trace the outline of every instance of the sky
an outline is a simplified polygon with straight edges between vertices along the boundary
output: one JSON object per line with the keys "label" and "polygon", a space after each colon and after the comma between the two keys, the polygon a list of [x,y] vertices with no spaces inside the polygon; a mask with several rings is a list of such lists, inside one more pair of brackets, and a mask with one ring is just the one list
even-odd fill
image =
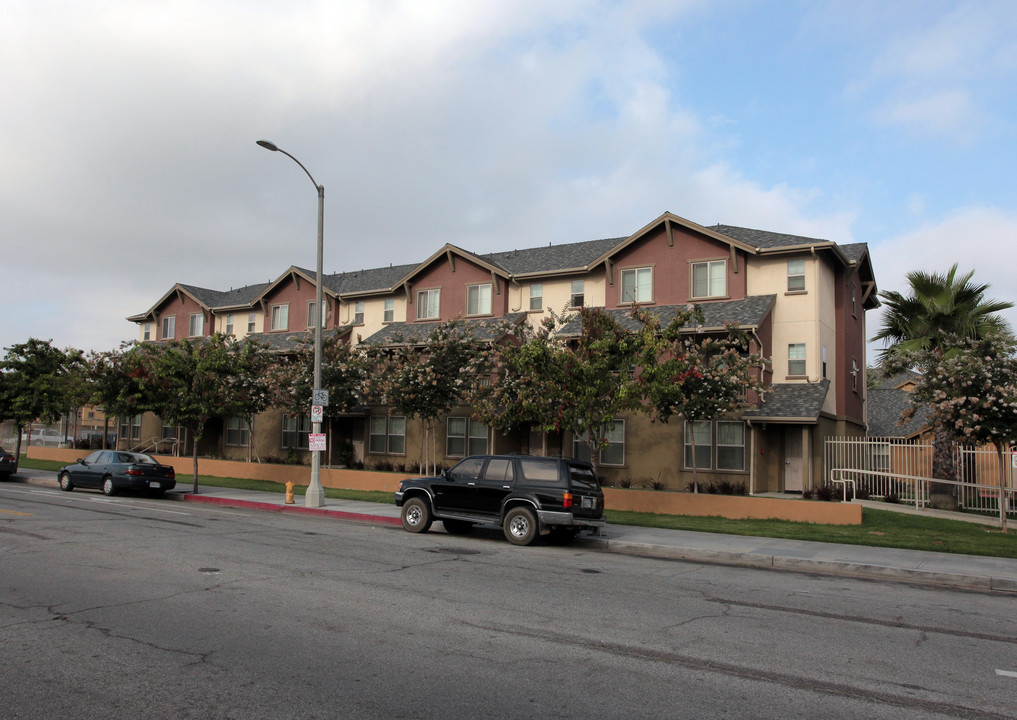
{"label": "sky", "polygon": [[[292,265],[314,268],[318,194],[306,174],[288,158],[255,145],[267,138],[297,158],[325,189],[325,273],[423,261],[447,243],[480,253],[629,235],[667,210],[704,226],[719,223],[868,245],[879,289],[905,291],[908,271],[945,272],[955,263],[990,288],[987,297],[1017,302],[1013,255],[1017,245],[1017,2],[984,0],[809,0],[482,0],[169,0],[0,0],[0,348],[40,337],[60,346],[103,351],[138,336],[127,316],[146,311],[177,282],[220,290],[274,280]],[[879,327],[877,311],[868,313],[869,335]],[[1017,328],[1017,310],[1004,315]]]}

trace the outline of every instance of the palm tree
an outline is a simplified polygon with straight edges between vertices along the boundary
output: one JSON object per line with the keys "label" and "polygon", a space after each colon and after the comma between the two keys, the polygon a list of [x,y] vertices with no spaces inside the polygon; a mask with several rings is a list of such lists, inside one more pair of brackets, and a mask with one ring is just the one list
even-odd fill
{"label": "palm tree", "polygon": [[[971,284],[973,271],[958,279],[956,263],[946,274],[913,271],[906,276],[911,290],[906,296],[896,291],[880,292],[885,309],[880,330],[871,340],[884,342],[879,360],[884,367],[901,353],[924,352],[938,358],[951,355],[957,351],[955,344],[962,339],[981,339],[993,334],[1011,334],[1009,324],[995,313],[1012,308],[1014,303],[985,299],[988,284]],[[932,418],[933,434],[933,477],[955,481],[956,477],[952,451],[953,434]],[[930,489],[930,504],[957,507],[951,485],[934,483]]]}

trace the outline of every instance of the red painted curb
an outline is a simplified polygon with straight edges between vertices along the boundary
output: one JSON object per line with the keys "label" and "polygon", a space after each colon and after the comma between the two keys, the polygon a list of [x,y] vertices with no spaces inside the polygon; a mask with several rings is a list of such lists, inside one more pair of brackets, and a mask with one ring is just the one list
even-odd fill
{"label": "red painted curb", "polygon": [[184,500],[244,509],[252,509],[266,511],[295,513],[323,517],[331,517],[353,521],[396,526],[401,527],[401,520],[396,517],[359,513],[321,508],[310,508],[293,505],[278,504],[190,494],[184,494]]}

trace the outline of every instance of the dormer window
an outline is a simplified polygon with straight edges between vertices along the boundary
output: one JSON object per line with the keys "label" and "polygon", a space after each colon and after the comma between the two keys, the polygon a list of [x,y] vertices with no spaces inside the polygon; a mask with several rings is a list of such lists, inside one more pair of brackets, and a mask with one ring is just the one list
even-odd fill
{"label": "dormer window", "polygon": [[692,298],[704,298],[723,297],[727,296],[726,277],[726,260],[709,261],[692,263]]}

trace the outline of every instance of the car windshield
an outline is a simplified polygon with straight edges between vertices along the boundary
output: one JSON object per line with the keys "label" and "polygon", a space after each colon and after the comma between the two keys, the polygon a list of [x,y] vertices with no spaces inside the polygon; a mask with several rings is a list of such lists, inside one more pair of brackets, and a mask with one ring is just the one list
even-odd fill
{"label": "car windshield", "polygon": [[591,467],[576,465],[570,465],[570,472],[573,487],[580,486],[586,487],[592,489],[599,489],[599,485],[598,480]]}

